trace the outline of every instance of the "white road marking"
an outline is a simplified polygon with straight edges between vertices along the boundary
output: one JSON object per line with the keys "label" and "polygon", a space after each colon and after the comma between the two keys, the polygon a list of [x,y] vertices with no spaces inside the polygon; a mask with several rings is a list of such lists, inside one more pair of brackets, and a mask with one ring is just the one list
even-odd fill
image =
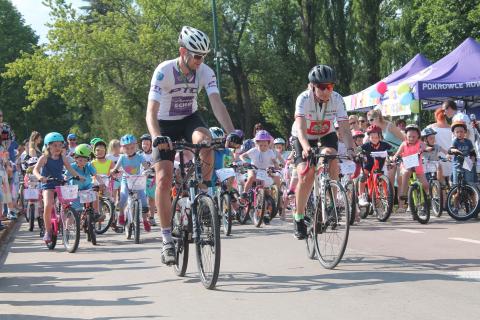
{"label": "white road marking", "polygon": [[449,274],[461,279],[469,279],[480,280],[480,271],[459,271],[457,272],[450,272]]}
{"label": "white road marking", "polygon": [[397,231],[405,232],[407,233],[418,234],[425,233],[422,231],[408,229],[397,229]]}
{"label": "white road marking", "polygon": [[479,240],[475,240],[466,238],[449,238],[447,239],[453,240],[467,242],[469,243],[480,244],[480,241]]}

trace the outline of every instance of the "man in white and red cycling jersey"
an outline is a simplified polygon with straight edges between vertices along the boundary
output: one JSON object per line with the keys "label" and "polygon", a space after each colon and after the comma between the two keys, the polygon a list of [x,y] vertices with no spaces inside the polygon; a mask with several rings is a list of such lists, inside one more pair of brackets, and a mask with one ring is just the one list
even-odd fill
{"label": "man in white and red cycling jersey", "polygon": [[[335,70],[326,65],[317,65],[311,69],[308,76],[309,82],[308,88],[297,97],[295,111],[295,120],[292,130],[292,140],[299,179],[296,190],[296,212],[294,213],[295,235],[296,239],[305,239],[307,231],[304,219],[307,200],[311,192],[314,180],[314,172],[313,167],[305,172],[307,156],[311,153],[311,148],[320,143],[322,147],[322,154],[333,155],[337,154],[338,148],[338,138],[333,124],[336,120],[343,135],[349,154],[353,155],[353,140],[351,134],[345,105],[342,96],[333,90],[336,80]],[[338,159],[330,161],[330,177],[334,180],[338,180],[339,172]]]}
{"label": "man in white and red cycling jersey", "polygon": [[[175,255],[171,232],[171,190],[173,175],[175,153],[172,149],[171,141],[184,139],[189,142],[194,143],[211,142],[211,137],[208,128],[198,112],[197,95],[202,88],[206,90],[214,115],[228,134],[234,130],[231,119],[225,106],[221,99],[217,86],[216,77],[213,70],[202,62],[210,50],[210,42],[208,37],[204,32],[184,25],[179,36],[179,58],[165,61],[159,64],[153,75],[148,100],[146,120],[149,131],[153,138],[153,148],[152,159],[156,173],[156,182],[155,201],[160,220],[163,240],[162,257],[162,262],[169,265],[175,264]],[[214,154],[212,150],[203,149],[201,154],[201,158],[203,163],[202,172],[207,188],[211,180],[214,160]]]}

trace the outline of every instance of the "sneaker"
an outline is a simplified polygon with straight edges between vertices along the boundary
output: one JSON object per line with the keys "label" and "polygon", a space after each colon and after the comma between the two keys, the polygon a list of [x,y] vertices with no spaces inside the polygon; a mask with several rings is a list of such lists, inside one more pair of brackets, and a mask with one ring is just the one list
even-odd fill
{"label": "sneaker", "polygon": [[301,240],[305,239],[307,235],[307,228],[303,219],[302,220],[294,222],[295,230],[295,231],[294,235],[296,239]]}
{"label": "sneaker", "polygon": [[149,222],[151,226],[157,226],[157,224],[154,217],[149,217]]}
{"label": "sneaker", "polygon": [[359,197],[359,206],[364,207],[368,206],[368,200],[366,194],[364,194]]}
{"label": "sneaker", "polygon": [[12,211],[11,211],[7,213],[7,219],[11,220],[15,220],[17,219],[17,215],[16,212]]}
{"label": "sneaker", "polygon": [[144,220],[143,222],[144,226],[144,230],[147,232],[150,232],[151,230],[151,226],[149,222],[150,221]]}
{"label": "sneaker", "polygon": [[43,241],[48,244],[49,243],[52,241],[51,238],[51,237],[50,233],[46,232],[45,233],[43,237]]}
{"label": "sneaker", "polygon": [[173,242],[169,242],[167,243],[163,243],[162,251],[161,255],[161,259],[163,264],[170,265],[175,264],[175,249],[174,244]]}
{"label": "sneaker", "polygon": [[264,221],[265,225],[269,225],[270,223],[270,218],[269,214],[265,214],[263,218],[263,223]]}
{"label": "sneaker", "polygon": [[118,223],[123,226],[125,225],[125,215],[123,214],[119,214],[118,219]]}

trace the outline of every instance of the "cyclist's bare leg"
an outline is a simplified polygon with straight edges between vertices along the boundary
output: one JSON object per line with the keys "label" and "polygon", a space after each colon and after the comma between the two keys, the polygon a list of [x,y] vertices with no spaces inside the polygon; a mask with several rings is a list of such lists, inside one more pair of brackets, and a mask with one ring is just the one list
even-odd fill
{"label": "cyclist's bare leg", "polygon": [[[205,181],[211,181],[213,172],[214,157],[214,153],[212,149],[202,149],[200,152],[200,157],[202,161],[202,174]],[[208,128],[197,128],[192,135],[192,143],[197,144],[204,142],[211,142],[211,137]]]}
{"label": "cyclist's bare leg", "polygon": [[252,170],[248,170],[248,177],[244,187],[244,192],[248,192],[251,188],[256,179],[256,176],[254,171]]}
{"label": "cyclist's bare leg", "polygon": [[417,177],[418,179],[421,183],[425,192],[425,194],[429,194],[429,184],[426,178],[425,174],[417,174]]}
{"label": "cyclist's bare leg", "polygon": [[44,190],[43,192],[44,206],[44,211],[43,216],[45,223],[45,229],[47,233],[51,233],[51,222],[50,224],[51,218],[51,211],[54,205],[54,190]]}
{"label": "cyclist's bare leg", "polygon": [[405,199],[408,186],[408,182],[410,178],[411,174],[411,171],[409,170],[402,170],[401,179],[401,183],[399,186],[399,207],[402,206],[404,206],[404,200],[402,203],[401,198],[403,197]]}
{"label": "cyclist's bare leg", "polygon": [[156,181],[155,200],[156,208],[158,213],[159,221],[161,228],[171,228],[171,206],[172,202],[171,197],[171,189],[173,178],[173,170],[174,166],[172,161],[163,160],[154,164],[156,175]]}
{"label": "cyclist's bare leg", "polygon": [[312,189],[314,180],[314,168],[310,168],[304,176],[301,175],[301,173],[306,167],[307,163],[303,162],[297,166],[298,176],[298,182],[296,188],[295,194],[296,198],[296,210],[297,214],[304,214],[305,212],[306,205]]}

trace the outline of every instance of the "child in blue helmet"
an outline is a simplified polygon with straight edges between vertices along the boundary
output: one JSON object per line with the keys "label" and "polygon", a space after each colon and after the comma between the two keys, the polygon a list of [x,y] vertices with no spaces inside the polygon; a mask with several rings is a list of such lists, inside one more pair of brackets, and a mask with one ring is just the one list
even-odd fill
{"label": "child in blue helmet", "polygon": [[[137,175],[141,174],[141,166],[148,168],[149,164],[145,160],[143,156],[137,153],[137,140],[132,134],[126,134],[119,140],[124,152],[120,157],[111,173],[118,173],[118,169],[123,169],[123,176],[121,182],[119,205],[120,213],[118,221],[120,225],[125,225],[125,218],[124,211],[128,196],[128,189],[126,177],[128,175]],[[145,190],[142,190],[138,192],[138,197],[142,205],[143,220],[145,231],[149,232],[152,229],[146,215],[148,212],[148,207]]]}
{"label": "child in blue helmet", "polygon": [[44,209],[45,233],[43,239],[46,243],[51,242],[51,223],[48,222],[51,220],[51,213],[54,203],[54,195],[55,187],[61,184],[58,182],[48,182],[48,178],[50,177],[63,180],[63,176],[64,168],[66,168],[71,175],[77,177],[82,181],[84,180],[71,166],[68,160],[62,153],[64,143],[64,139],[62,135],[56,132],[51,132],[45,136],[44,142],[45,148],[44,154],[39,159],[33,171],[35,176],[41,183],[42,195],[43,193]]}

